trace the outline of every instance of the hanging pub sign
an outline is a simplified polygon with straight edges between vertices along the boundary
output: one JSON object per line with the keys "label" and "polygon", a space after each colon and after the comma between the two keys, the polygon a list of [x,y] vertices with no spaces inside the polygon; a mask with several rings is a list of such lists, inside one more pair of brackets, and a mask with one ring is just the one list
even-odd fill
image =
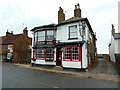
{"label": "hanging pub sign", "polygon": [[85,21],[80,21],[80,34],[84,39],[85,33],[85,29],[86,25],[85,27]]}

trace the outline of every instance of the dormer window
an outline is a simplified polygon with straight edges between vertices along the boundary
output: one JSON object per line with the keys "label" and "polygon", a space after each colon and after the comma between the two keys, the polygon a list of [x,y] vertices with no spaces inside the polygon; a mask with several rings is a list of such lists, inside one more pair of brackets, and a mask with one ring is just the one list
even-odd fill
{"label": "dormer window", "polygon": [[77,39],[78,38],[77,31],[77,25],[72,25],[74,26],[69,26],[69,39]]}

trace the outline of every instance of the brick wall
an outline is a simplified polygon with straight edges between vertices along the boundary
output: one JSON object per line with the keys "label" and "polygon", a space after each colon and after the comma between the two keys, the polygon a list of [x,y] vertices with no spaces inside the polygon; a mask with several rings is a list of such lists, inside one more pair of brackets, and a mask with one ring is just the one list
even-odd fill
{"label": "brick wall", "polygon": [[16,40],[14,46],[14,51],[13,49],[14,53],[13,51],[13,56],[16,61],[16,62],[23,63],[29,63],[31,58],[31,50],[29,49],[28,48],[29,45],[32,45],[32,39],[29,38],[23,35],[18,39]]}

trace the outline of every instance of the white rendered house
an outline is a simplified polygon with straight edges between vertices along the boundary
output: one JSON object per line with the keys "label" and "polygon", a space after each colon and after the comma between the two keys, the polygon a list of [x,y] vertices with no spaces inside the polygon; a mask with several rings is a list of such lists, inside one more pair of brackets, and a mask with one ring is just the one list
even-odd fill
{"label": "white rendered house", "polygon": [[113,25],[112,24],[111,37],[111,41],[109,45],[109,50],[110,60],[114,62],[115,62],[115,54],[116,54],[120,53],[120,33],[115,33],[115,30]]}

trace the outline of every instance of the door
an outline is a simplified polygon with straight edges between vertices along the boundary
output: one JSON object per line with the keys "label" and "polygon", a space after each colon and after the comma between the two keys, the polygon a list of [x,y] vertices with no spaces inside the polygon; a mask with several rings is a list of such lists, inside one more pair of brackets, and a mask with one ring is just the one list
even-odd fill
{"label": "door", "polygon": [[62,51],[60,49],[62,48],[57,48],[56,51],[56,66],[61,66],[62,64]]}

